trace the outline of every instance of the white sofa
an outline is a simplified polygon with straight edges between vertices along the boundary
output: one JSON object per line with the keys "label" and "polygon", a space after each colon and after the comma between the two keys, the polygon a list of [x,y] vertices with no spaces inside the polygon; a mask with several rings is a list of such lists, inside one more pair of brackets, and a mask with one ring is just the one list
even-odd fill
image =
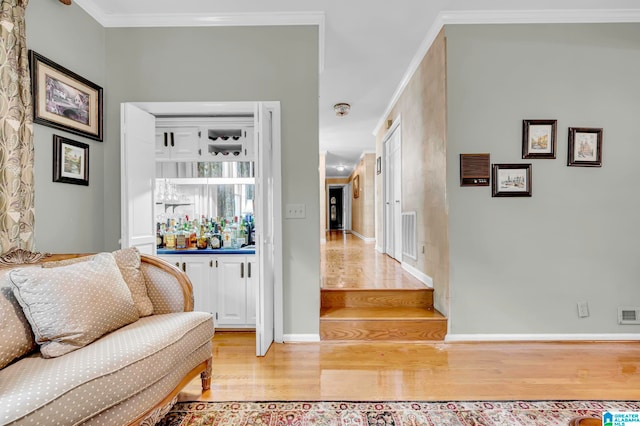
{"label": "white sofa", "polygon": [[[139,316],[139,304],[132,311],[129,302],[135,299],[133,289],[130,297],[126,296],[119,278],[102,274],[106,270],[113,275],[109,253],[79,259],[82,255],[56,255],[45,258],[19,250],[0,259],[0,425],[74,425],[78,424],[117,425],[155,424],[173,405],[181,388],[197,375],[201,375],[203,391],[210,387],[213,321],[210,313],[193,312],[193,298],[191,284],[183,272],[158,258],[125,250],[130,261],[128,272],[117,263],[123,279],[131,271],[143,285],[138,290],[146,291],[147,312]],[[116,328],[85,344],[85,335],[79,336],[77,323],[98,320],[103,315],[108,321],[125,317],[126,325],[108,325]],[[118,307],[117,314],[108,314],[120,302],[111,300],[114,292],[124,301],[125,308]],[[105,278],[100,285],[94,285],[94,272]],[[100,334],[91,323],[85,332]],[[112,290],[112,282],[116,282],[117,291]],[[61,305],[66,306],[66,311],[58,311]],[[52,336],[51,329],[60,334]],[[49,292],[42,296],[43,289]]]}

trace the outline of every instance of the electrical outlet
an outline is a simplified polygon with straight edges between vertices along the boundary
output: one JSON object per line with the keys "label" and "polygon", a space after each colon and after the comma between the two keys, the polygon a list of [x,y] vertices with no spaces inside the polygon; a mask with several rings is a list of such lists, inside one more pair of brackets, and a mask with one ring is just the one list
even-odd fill
{"label": "electrical outlet", "polygon": [[285,210],[285,218],[292,219],[300,219],[306,217],[306,213],[305,204],[287,204]]}
{"label": "electrical outlet", "polygon": [[577,302],[578,316],[581,318],[589,317],[589,311],[588,302],[584,301],[586,302]]}

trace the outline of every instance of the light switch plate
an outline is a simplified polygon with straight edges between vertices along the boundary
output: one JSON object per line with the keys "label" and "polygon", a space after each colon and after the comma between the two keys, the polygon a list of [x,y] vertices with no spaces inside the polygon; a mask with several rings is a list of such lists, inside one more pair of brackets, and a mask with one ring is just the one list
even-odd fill
{"label": "light switch plate", "polygon": [[297,219],[306,218],[306,213],[305,204],[286,204],[285,213],[285,218],[292,219]]}

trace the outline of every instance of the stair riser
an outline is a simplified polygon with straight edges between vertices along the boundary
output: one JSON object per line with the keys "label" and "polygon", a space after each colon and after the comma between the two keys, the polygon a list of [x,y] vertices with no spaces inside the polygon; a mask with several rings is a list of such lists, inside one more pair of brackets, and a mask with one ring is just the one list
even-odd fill
{"label": "stair riser", "polygon": [[427,320],[320,320],[320,334],[321,340],[351,340],[402,341],[443,341],[446,334],[447,328],[447,319]]}
{"label": "stair riser", "polygon": [[356,307],[392,307],[399,306],[404,307],[433,308],[433,289],[426,289],[422,290],[321,290],[321,304],[322,308]]}

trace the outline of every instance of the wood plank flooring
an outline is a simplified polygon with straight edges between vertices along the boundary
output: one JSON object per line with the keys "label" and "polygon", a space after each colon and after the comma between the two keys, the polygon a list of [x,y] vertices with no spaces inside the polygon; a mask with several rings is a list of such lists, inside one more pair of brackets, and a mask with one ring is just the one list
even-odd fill
{"label": "wood plank flooring", "polygon": [[321,253],[322,289],[403,289],[412,288],[416,289],[425,288],[424,284],[403,269],[398,262],[390,257],[377,252],[374,243],[367,243],[351,234],[340,231],[331,231],[327,234],[327,242],[321,245]]}
{"label": "wood plank flooring", "polygon": [[180,395],[181,400],[225,401],[304,400],[545,400],[553,399],[566,400],[640,400],[640,345],[634,342],[572,343],[549,342],[487,343],[450,343],[331,342],[274,344],[264,358],[255,357],[255,335],[251,333],[218,333],[214,337],[212,389],[201,395],[199,379],[194,379]]}

